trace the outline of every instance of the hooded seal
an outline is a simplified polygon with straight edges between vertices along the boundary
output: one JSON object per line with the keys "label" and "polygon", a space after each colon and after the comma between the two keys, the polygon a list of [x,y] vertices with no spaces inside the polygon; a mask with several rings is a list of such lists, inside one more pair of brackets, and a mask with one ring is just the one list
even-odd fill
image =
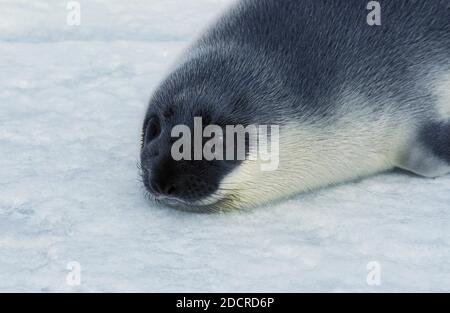
{"label": "hooded seal", "polygon": [[[240,208],[258,205],[324,186],[340,183],[399,167],[429,178],[450,173],[450,8],[448,0],[413,1],[409,0],[381,1],[381,25],[368,25],[368,2],[359,0],[242,0],[235,4],[188,49],[175,68],[158,87],[152,97],[144,120],[141,159],[142,174],[145,187],[157,200],[183,209],[202,210]],[[204,125],[279,125],[279,165],[275,171],[261,171],[259,160],[249,158],[252,149],[247,149],[245,160],[175,160],[171,152],[174,142],[172,128],[181,124],[193,130],[195,117],[201,117]]]}

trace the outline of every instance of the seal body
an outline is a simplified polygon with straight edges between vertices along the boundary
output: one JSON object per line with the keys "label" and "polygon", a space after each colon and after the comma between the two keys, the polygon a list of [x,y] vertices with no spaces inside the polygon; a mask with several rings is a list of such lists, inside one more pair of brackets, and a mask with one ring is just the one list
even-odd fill
{"label": "seal body", "polygon": [[[243,0],[236,4],[191,46],[173,71],[159,86],[151,99],[144,123],[144,140],[141,155],[144,183],[151,193],[169,203],[181,204],[185,208],[237,208],[257,205],[309,190],[366,176],[398,167],[430,178],[450,173],[450,2],[446,0],[416,1],[408,0],[380,1],[381,26],[370,26],[367,22],[367,1],[353,0]],[[171,128],[179,124],[191,126],[195,116],[203,117],[207,124],[280,125],[278,170],[268,172],[260,171],[257,161],[175,161],[170,157]]]}

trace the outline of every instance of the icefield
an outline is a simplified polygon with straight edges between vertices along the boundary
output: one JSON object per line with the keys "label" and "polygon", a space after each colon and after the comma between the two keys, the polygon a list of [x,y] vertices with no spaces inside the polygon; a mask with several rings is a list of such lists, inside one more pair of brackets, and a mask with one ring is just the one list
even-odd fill
{"label": "icefield", "polygon": [[[264,207],[221,214],[191,214],[157,206],[145,199],[138,174],[141,123],[152,91],[183,50],[215,16],[228,6],[232,0],[81,0],[81,25],[67,25],[67,0],[1,0],[0,8],[0,292],[349,292],[450,291],[450,176],[436,179],[426,179],[398,171],[317,191]],[[73,262],[79,265],[79,282],[72,284]]]}

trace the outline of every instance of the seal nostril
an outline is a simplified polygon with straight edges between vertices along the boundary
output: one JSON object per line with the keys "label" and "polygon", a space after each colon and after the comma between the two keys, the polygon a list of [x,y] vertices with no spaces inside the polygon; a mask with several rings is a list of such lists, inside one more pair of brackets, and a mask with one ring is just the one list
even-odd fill
{"label": "seal nostril", "polygon": [[144,145],[152,141],[160,135],[161,131],[161,125],[159,120],[156,116],[152,116],[145,124],[144,139],[143,141]]}

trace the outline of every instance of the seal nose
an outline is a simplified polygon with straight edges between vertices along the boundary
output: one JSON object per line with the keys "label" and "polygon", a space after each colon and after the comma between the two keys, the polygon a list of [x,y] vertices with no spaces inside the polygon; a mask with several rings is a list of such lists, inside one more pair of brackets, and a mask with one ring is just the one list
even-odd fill
{"label": "seal nose", "polygon": [[161,195],[170,196],[175,196],[177,191],[175,184],[171,183],[168,181],[161,179],[155,180],[157,179],[152,179],[150,183],[150,185],[153,191]]}

